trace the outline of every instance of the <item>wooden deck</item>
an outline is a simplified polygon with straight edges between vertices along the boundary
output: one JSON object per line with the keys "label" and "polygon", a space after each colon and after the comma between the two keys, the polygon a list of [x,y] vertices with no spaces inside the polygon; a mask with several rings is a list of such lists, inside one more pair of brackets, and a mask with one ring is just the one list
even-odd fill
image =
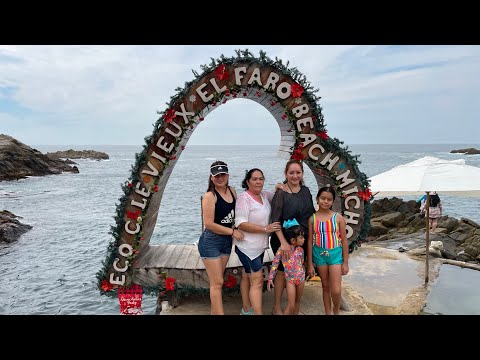
{"label": "wooden deck", "polygon": [[[208,277],[203,262],[200,257],[197,244],[183,245],[161,244],[163,245],[146,245],[148,249],[142,249],[135,267],[135,282],[143,286],[152,286],[163,283],[162,272],[167,272],[169,276],[174,277],[179,285],[187,285],[202,288],[209,288]],[[236,254],[233,247],[226,271],[225,278],[229,275],[235,276],[240,281],[243,267]],[[268,276],[268,267],[272,263],[274,255],[270,247],[265,253],[264,258],[264,277]]]}

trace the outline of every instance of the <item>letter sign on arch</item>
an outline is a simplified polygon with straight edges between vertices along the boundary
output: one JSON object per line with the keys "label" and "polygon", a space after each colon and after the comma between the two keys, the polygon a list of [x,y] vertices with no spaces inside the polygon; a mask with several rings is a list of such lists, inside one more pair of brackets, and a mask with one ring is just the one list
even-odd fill
{"label": "letter sign on arch", "polygon": [[258,59],[247,50],[237,52],[237,56],[228,58],[223,56],[202,67],[203,74],[195,73],[196,79],[188,83],[176,94],[155,124],[152,135],[148,136],[142,152],[137,154],[130,180],[123,186],[124,194],[117,207],[116,226],[112,226],[113,241],[109,245],[104,267],[96,274],[102,294],[118,286],[128,287],[134,283],[133,274],[136,258],[143,248],[147,248],[155,225],[164,190],[175,165],[193,132],[209,113],[228,101],[240,98],[253,100],[266,108],[277,122],[281,132],[281,138],[278,154],[281,158],[302,160],[312,171],[319,186],[323,186],[325,177],[334,185],[341,204],[342,212],[346,221],[347,237],[352,251],[358,242],[366,238],[369,228],[371,192],[368,188],[367,176],[359,171],[357,157],[341,146],[343,142],[328,136],[323,117],[316,92],[297,69],[290,69],[279,60],[271,60],[262,50]]}

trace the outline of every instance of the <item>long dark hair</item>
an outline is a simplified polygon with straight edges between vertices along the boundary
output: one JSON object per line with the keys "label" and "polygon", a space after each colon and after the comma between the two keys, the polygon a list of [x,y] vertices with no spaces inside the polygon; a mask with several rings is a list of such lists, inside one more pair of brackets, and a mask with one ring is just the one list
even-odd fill
{"label": "long dark hair", "polygon": [[324,186],[326,187],[323,187],[318,190],[316,198],[318,202],[318,197],[320,196],[322,192],[330,192],[332,194],[333,198],[334,201],[336,197],[336,193],[335,191],[332,187],[328,186]]}
{"label": "long dark hair", "polygon": [[[284,174],[286,174],[289,168],[292,164],[298,164],[300,167],[303,174],[304,172],[303,163],[299,160],[292,159],[287,162],[285,167]],[[303,178],[300,183],[300,185],[304,185],[304,183]],[[287,179],[285,177],[284,183],[287,183]]]}
{"label": "long dark hair", "polygon": [[[208,187],[207,192],[209,191],[214,192],[215,188],[215,186],[211,178],[212,175],[210,173],[208,183]],[[211,164],[210,168],[216,165],[221,165],[228,166],[225,162],[221,161],[215,161],[215,162]],[[227,180],[227,190],[229,186]]]}
{"label": "long dark hair", "polygon": [[248,186],[248,180],[250,180],[252,176],[253,172],[258,171],[261,173],[263,178],[265,178],[263,173],[262,170],[261,170],[257,168],[253,168],[253,169],[246,171],[245,176],[246,177],[242,180],[241,187],[247,190],[249,189]]}
{"label": "long dark hair", "polygon": [[440,199],[438,195],[439,194],[435,194],[430,196],[430,207],[435,207],[440,203]]}
{"label": "long dark hair", "polygon": [[284,228],[283,231],[284,235],[290,245],[290,240],[294,238],[296,238],[301,235],[304,235],[304,233],[299,225],[295,225],[287,229]]}

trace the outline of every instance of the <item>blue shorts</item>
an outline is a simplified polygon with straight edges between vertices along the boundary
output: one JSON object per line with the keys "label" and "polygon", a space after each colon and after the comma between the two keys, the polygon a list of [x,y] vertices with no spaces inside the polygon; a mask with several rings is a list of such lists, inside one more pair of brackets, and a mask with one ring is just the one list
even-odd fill
{"label": "blue shorts", "polygon": [[239,259],[243,266],[246,273],[254,273],[260,271],[263,267],[263,263],[264,253],[263,251],[261,255],[252,260],[246,255],[236,246],[235,247],[235,251],[239,258]]}
{"label": "blue shorts", "polygon": [[321,248],[313,244],[312,254],[313,262],[315,266],[331,265],[343,264],[343,255],[342,250],[343,252],[342,245],[332,249],[327,249]]}
{"label": "blue shorts", "polygon": [[230,256],[232,247],[232,235],[219,235],[212,232],[208,230],[204,230],[199,239],[198,245],[198,249],[201,259],[215,259],[219,258],[223,256]]}

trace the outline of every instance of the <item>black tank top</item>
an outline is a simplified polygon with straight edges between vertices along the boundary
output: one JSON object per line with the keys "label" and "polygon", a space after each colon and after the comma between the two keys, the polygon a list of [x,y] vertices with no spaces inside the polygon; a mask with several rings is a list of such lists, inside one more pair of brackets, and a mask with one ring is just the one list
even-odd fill
{"label": "black tank top", "polygon": [[236,201],[234,196],[229,186],[228,187],[233,199],[233,203],[229,203],[224,200],[217,191],[218,190],[214,189],[217,200],[215,208],[214,222],[223,226],[232,227],[234,222],[234,212]]}

